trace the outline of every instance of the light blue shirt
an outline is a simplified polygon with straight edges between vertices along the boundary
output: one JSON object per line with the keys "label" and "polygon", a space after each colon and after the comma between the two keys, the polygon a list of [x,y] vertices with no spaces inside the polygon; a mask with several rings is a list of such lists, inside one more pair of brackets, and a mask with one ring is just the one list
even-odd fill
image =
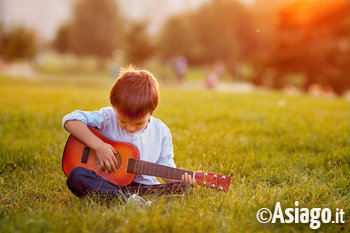
{"label": "light blue shirt", "polygon": [[[86,111],[76,110],[71,113],[64,116],[62,123],[63,127],[68,120],[78,120],[83,122],[89,126],[97,128],[103,136],[111,140],[116,141],[128,142],[134,144],[139,150],[141,160],[147,161],[172,167],[176,167],[173,158],[174,157],[172,139],[169,129],[161,120],[151,117],[147,127],[134,133],[130,133],[120,127],[117,122],[115,113],[111,107],[106,107],[96,111]],[[141,175],[136,175],[134,181],[135,182],[147,185],[159,184],[158,180],[153,176]]]}

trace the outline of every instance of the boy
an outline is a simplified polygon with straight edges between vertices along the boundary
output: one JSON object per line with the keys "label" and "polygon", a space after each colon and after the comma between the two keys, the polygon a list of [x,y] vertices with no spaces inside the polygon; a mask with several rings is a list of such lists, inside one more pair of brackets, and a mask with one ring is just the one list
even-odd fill
{"label": "boy", "polygon": [[[99,110],[90,112],[77,110],[65,116],[62,123],[65,129],[82,142],[96,152],[97,160],[102,170],[112,172],[116,170],[117,162],[115,155],[116,151],[110,144],[105,143],[91,132],[87,126],[96,127],[107,138],[114,141],[122,141],[131,143],[138,147],[140,155],[140,159],[143,160],[168,166],[174,167],[172,138],[168,127],[161,121],[151,116],[159,103],[159,86],[155,78],[150,72],[129,67],[121,72],[110,92],[110,102],[112,107],[106,107]],[[81,167],[77,167],[72,170],[68,177],[67,182],[68,187],[76,196],[81,197],[93,192],[103,195],[118,197],[122,196],[126,197],[133,193],[137,193],[142,195],[154,192],[160,194],[182,193],[189,189],[190,185],[194,186],[197,183],[187,173],[182,176],[181,182],[163,178],[166,184],[160,184],[154,176],[136,175],[134,181],[130,184],[126,186],[117,186],[105,180],[93,171]]]}

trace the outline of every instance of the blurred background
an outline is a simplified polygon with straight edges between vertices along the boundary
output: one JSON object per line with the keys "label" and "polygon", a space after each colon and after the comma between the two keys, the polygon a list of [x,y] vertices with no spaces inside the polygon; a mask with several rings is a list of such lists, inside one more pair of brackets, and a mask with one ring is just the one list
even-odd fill
{"label": "blurred background", "polygon": [[3,75],[17,77],[51,77],[111,79],[117,77],[120,69],[130,64],[150,70],[162,84],[175,86],[244,91],[254,91],[260,89],[275,89],[291,93],[305,93],[316,96],[349,96],[350,82],[350,1],[346,0],[146,0],[13,0],[0,0],[0,71]]}

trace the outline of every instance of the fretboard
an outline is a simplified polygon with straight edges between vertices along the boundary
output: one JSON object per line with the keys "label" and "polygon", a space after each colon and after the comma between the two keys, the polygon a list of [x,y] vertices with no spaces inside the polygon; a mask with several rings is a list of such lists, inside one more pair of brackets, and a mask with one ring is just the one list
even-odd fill
{"label": "fretboard", "polygon": [[129,158],[128,160],[127,173],[140,174],[154,176],[163,178],[167,178],[177,180],[181,180],[181,176],[187,172],[192,178],[194,172],[182,169],[170,167],[162,165],[157,164],[150,162]]}

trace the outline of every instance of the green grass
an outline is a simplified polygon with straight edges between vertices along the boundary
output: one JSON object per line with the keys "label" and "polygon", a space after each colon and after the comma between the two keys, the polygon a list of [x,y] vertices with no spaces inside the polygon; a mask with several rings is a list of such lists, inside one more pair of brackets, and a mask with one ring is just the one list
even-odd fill
{"label": "green grass", "polygon": [[[263,207],[272,209],[278,200],[284,207],[294,207],[294,202],[299,201],[299,207],[317,208],[344,208],[347,224],[323,224],[319,230],[323,232],[348,232],[350,211],[350,103],[340,99],[321,99],[304,96],[292,97],[280,93],[246,94],[220,93],[212,91],[194,91],[162,88],[161,101],[155,115],[168,125],[172,133],[177,166],[193,170],[203,170],[232,176],[230,191],[225,193],[199,187],[190,195],[176,198],[172,197],[153,198],[153,205],[148,207],[125,204],[118,200],[107,200],[91,197],[80,199],[71,194],[65,184],[66,177],[61,169],[61,157],[68,134],[61,128],[61,118],[74,109],[94,110],[108,105],[109,83],[83,85],[83,81],[75,82],[26,81],[0,77],[0,232],[277,232],[312,232],[307,224],[261,224],[255,219],[256,212]],[[279,100],[285,101],[285,107],[279,107]]]}

